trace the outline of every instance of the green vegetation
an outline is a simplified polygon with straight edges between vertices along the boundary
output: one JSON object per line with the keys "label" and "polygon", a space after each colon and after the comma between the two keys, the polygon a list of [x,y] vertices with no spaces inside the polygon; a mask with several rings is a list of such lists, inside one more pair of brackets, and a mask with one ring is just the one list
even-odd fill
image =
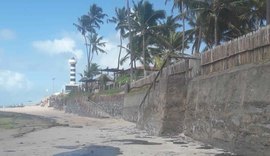
{"label": "green vegetation", "polygon": [[128,75],[122,75],[118,77],[117,76],[116,82],[121,85],[128,83],[130,80],[130,76]]}
{"label": "green vegetation", "polygon": [[[130,9],[129,5],[118,8],[115,8],[115,15],[106,20],[116,24],[115,30],[120,32],[119,39],[119,50],[117,68],[126,61],[130,59],[130,76],[133,81],[135,73],[132,67],[137,68],[136,62],[141,62],[144,70],[151,65],[154,65],[158,70],[167,58],[167,65],[173,62],[183,56],[186,56],[185,51],[187,48],[193,54],[202,52],[228,41],[265,26],[267,17],[266,12],[270,13],[266,8],[270,6],[270,0],[180,0],[164,0],[164,4],[169,1],[173,2],[172,10],[177,11],[177,15],[166,15],[164,10],[156,10],[151,3],[146,0],[141,0],[137,2],[134,1]],[[91,63],[94,53],[106,53],[103,49],[106,43],[97,35],[97,30],[101,28],[103,21],[107,15],[103,13],[103,9],[95,4],[91,4],[89,13],[81,16],[78,20],[78,24],[74,24],[84,38],[85,42],[87,57],[87,68],[84,74],[85,77],[92,77],[98,73],[91,69],[90,66],[99,67]],[[128,82],[129,78],[125,75],[121,75],[115,80],[120,84]],[[123,45],[123,40],[129,39],[129,44]],[[121,58],[121,53],[126,50],[126,55]],[[127,5],[130,2],[127,0]],[[144,76],[147,74],[144,71]]]}
{"label": "green vegetation", "polygon": [[0,117],[0,128],[6,129],[10,129],[14,128],[15,123],[14,122],[12,117]]}
{"label": "green vegetation", "polygon": [[60,124],[56,123],[54,120],[48,119],[42,117],[31,115],[18,113],[6,112],[1,112],[0,110],[0,129],[9,129],[26,128],[28,127],[34,129],[39,129],[46,128],[54,126],[60,126]]}
{"label": "green vegetation", "polygon": [[118,94],[123,91],[122,89],[118,88],[113,88],[109,90],[105,90],[101,91],[96,95],[113,95]]}

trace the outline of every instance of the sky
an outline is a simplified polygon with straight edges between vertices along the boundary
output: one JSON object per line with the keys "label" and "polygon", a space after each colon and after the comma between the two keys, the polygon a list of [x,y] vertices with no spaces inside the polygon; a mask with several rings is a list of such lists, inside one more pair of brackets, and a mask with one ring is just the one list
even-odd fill
{"label": "sky", "polygon": [[[79,73],[82,73],[86,63],[86,56],[83,38],[73,25],[80,16],[87,13],[91,4],[95,3],[102,8],[104,12],[110,17],[114,16],[114,8],[125,6],[125,0],[1,0],[0,9],[0,106],[22,104],[26,105],[39,102],[44,97],[48,96],[54,92],[61,92],[65,85],[69,83],[69,68],[68,59],[74,56],[77,58],[77,82],[80,78]],[[119,33],[114,29],[115,24],[106,22],[101,27],[98,33],[103,36],[106,43],[105,49],[107,54],[94,55],[94,62],[100,65],[101,68],[113,68],[117,67],[117,62],[119,38]],[[165,0],[148,0],[154,5],[154,9],[161,9],[166,10],[166,15],[171,15],[172,3],[165,4]],[[121,68],[127,68],[126,64]],[[133,0],[136,2],[139,0]]]}

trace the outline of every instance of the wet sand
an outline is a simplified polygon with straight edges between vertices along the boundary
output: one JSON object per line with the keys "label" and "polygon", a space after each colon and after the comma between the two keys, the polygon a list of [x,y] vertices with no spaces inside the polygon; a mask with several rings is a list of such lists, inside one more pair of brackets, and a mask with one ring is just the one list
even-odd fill
{"label": "wet sand", "polygon": [[[49,124],[47,126],[36,128],[18,137],[13,137],[18,132],[13,129],[6,129],[0,128],[1,132],[0,139],[0,156],[7,156],[30,155],[50,156],[48,155],[59,156],[114,156],[118,155],[131,156],[145,155],[146,156],[190,156],[194,155],[199,156],[227,156],[232,155],[225,151],[193,140],[181,134],[182,135],[171,137],[160,137],[148,135],[145,131],[137,129],[134,123],[127,122],[121,119],[110,119],[112,118],[100,119],[83,117],[72,114],[68,114],[51,108],[36,106],[27,106],[22,108],[12,108],[0,109],[0,111],[4,111],[22,113],[41,116],[42,119],[46,117],[46,121],[53,121],[45,124]],[[30,125],[25,125],[25,129],[31,127],[31,123]]]}

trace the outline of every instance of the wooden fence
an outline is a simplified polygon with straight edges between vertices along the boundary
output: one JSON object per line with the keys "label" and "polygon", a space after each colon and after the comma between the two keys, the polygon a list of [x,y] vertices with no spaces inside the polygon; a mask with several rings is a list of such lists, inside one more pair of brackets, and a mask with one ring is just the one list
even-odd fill
{"label": "wooden fence", "polygon": [[201,74],[206,75],[215,72],[217,72],[232,68],[241,65],[245,64],[262,62],[262,61],[270,59],[270,25],[257,31],[250,33],[239,38],[235,39],[217,47],[201,54]]}

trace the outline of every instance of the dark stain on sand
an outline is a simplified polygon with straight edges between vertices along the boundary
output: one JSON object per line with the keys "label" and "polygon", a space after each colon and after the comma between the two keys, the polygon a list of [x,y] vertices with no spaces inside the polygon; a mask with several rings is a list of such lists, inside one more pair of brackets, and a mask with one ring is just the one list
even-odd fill
{"label": "dark stain on sand", "polygon": [[161,145],[162,143],[151,142],[144,140],[130,139],[124,139],[120,140],[111,140],[111,142],[124,142],[124,144],[132,144],[147,145]]}
{"label": "dark stain on sand", "polygon": [[243,155],[238,155],[227,153],[221,153],[219,154],[214,155],[217,156],[241,156]]}
{"label": "dark stain on sand", "polygon": [[111,146],[102,146],[96,145],[93,145],[85,147],[84,148],[69,152],[65,152],[53,155],[56,156],[116,156],[122,154],[120,151],[120,148],[115,147]]}
{"label": "dark stain on sand", "polygon": [[56,148],[69,149],[76,149],[80,146],[76,145],[74,146],[53,146]]}
{"label": "dark stain on sand", "polygon": [[203,145],[203,146],[196,148],[199,149],[213,149],[213,147],[209,145]]}

